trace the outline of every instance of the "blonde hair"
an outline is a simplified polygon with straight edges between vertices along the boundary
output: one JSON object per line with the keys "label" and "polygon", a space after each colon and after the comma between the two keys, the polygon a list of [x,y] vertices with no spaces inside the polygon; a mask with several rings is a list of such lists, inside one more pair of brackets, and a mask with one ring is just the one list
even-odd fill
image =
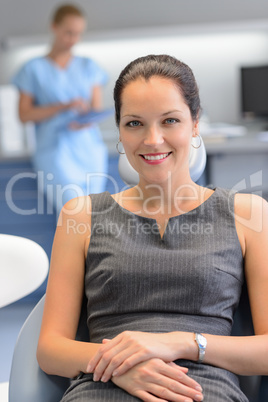
{"label": "blonde hair", "polygon": [[77,16],[85,19],[85,16],[83,12],[77,7],[71,4],[64,4],[55,10],[54,14],[52,16],[52,23],[56,25],[60,24],[64,19],[65,17],[70,15],[75,16]]}

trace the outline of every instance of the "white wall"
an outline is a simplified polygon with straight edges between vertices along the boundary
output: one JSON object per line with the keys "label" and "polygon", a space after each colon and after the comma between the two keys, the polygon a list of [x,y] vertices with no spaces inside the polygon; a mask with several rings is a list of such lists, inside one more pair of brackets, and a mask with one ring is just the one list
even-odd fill
{"label": "white wall", "polygon": [[253,33],[242,33],[187,35],[161,38],[120,41],[113,41],[106,43],[97,43],[81,46],[79,52],[91,55],[108,69],[111,79],[106,92],[106,99],[110,99],[115,79],[123,67],[134,58],[151,53],[167,53],[175,56],[190,65],[193,70],[199,85],[202,104],[204,109],[212,121],[225,121],[233,123],[240,122],[240,66],[245,65],[268,63],[268,33]]}
{"label": "white wall", "polygon": [[[69,0],[83,9],[87,17],[89,32],[99,32],[104,30],[133,29],[141,29],[145,27],[168,27],[172,26],[185,27],[190,24],[195,26],[200,24],[207,25],[212,23],[217,24],[224,22],[259,20],[268,17],[268,0],[228,0],[224,1],[210,0],[101,0],[94,1],[84,0]],[[0,41],[10,36],[41,35],[47,33],[49,28],[51,15],[56,7],[62,4],[64,0],[0,0]]]}
{"label": "white wall", "polygon": [[[123,67],[130,61],[139,56],[151,53],[167,53],[175,56],[190,65],[196,76],[200,89],[201,99],[203,107],[212,122],[221,121],[232,123],[240,123],[240,82],[239,70],[240,66],[268,63],[268,31],[263,29],[258,30],[254,29],[240,30],[230,29],[226,32],[214,30],[213,32],[191,32],[190,28],[186,33],[181,32],[177,34],[161,31],[161,34],[151,31],[147,37],[142,37],[137,33],[124,38],[124,30],[119,40],[119,35],[112,37],[91,38],[90,42],[84,42],[77,46],[76,53],[87,55],[99,62],[109,72],[110,80],[104,91],[105,106],[110,106],[112,102],[112,93],[115,80]],[[47,52],[48,44],[28,46],[19,43],[11,45],[2,55],[2,64],[0,74],[0,83],[7,83],[18,67],[28,59],[37,55]],[[111,120],[104,125],[104,127],[115,132],[116,130]]]}

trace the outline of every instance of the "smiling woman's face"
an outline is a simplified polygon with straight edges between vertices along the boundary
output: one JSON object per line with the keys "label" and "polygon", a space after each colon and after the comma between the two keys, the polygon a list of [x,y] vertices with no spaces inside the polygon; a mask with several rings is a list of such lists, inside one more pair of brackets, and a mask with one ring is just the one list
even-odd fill
{"label": "smiling woman's face", "polygon": [[139,174],[142,181],[149,183],[164,183],[170,175],[184,175],[185,179],[189,179],[189,155],[191,140],[193,136],[198,135],[198,122],[193,122],[190,110],[178,88],[172,80],[156,76],[153,76],[147,81],[141,78],[131,82],[124,88],[121,99],[122,103],[121,110],[121,117],[119,126],[120,132],[120,138],[124,147],[128,160],[134,168]]}

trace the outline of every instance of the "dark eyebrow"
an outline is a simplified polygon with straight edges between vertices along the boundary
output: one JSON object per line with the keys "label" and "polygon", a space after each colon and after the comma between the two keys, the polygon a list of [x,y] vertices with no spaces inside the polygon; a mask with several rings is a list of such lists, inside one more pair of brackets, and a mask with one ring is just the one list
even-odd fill
{"label": "dark eyebrow", "polygon": [[[172,112],[176,112],[183,113],[179,110],[176,109],[172,110],[171,110],[162,114],[162,116],[165,116],[174,113]],[[123,118],[127,117],[136,118],[142,118],[141,116],[133,114],[128,114],[121,117]]]}
{"label": "dark eyebrow", "polygon": [[127,115],[122,116],[122,118],[128,117],[135,118],[141,118],[141,116],[137,115],[131,115],[127,114]]}
{"label": "dark eyebrow", "polygon": [[176,112],[183,113],[179,110],[174,109],[175,110],[173,110],[163,113],[162,117],[163,116],[167,116],[165,115],[172,114],[174,112]]}

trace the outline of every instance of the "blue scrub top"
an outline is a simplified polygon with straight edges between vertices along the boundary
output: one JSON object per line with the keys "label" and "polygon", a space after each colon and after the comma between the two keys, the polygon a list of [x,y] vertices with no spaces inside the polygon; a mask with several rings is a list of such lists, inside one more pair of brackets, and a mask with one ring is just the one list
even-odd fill
{"label": "blue scrub top", "polygon": [[[107,80],[107,74],[92,60],[85,57],[73,56],[66,68],[61,68],[49,58],[44,56],[33,59],[28,62],[21,68],[12,81],[15,86],[21,91],[33,97],[35,105],[40,106],[46,106],[52,104],[63,103],[67,103],[77,98],[82,98],[87,101],[91,99],[93,86],[104,85]],[[37,152],[50,148],[54,149],[58,142],[59,137],[62,133],[69,134],[75,132],[69,129],[69,124],[79,112],[74,110],[69,110],[59,113],[51,118],[36,124]],[[90,131],[87,127],[86,132]]]}
{"label": "blue scrub top", "polygon": [[[65,186],[70,184],[80,186],[86,194],[87,191],[84,184],[86,173],[107,173],[107,149],[103,142],[99,128],[95,125],[77,130],[70,129],[69,125],[80,112],[73,110],[69,110],[59,113],[50,118],[35,124],[36,130],[36,151],[33,157],[33,163],[36,170],[43,172],[46,177],[51,172],[53,176],[53,183]],[[105,84],[107,80],[107,73],[95,62],[89,58],[77,56],[73,56],[66,68],[62,68],[46,56],[35,58],[27,62],[18,72],[11,82],[19,89],[19,91],[30,95],[33,99],[36,106],[46,106],[59,103],[68,103],[74,99],[81,98],[90,102],[93,88]],[[92,192],[102,192],[105,188],[103,184],[99,185],[102,181],[96,179],[97,186],[93,187]],[[67,196],[64,201],[68,200]]]}

